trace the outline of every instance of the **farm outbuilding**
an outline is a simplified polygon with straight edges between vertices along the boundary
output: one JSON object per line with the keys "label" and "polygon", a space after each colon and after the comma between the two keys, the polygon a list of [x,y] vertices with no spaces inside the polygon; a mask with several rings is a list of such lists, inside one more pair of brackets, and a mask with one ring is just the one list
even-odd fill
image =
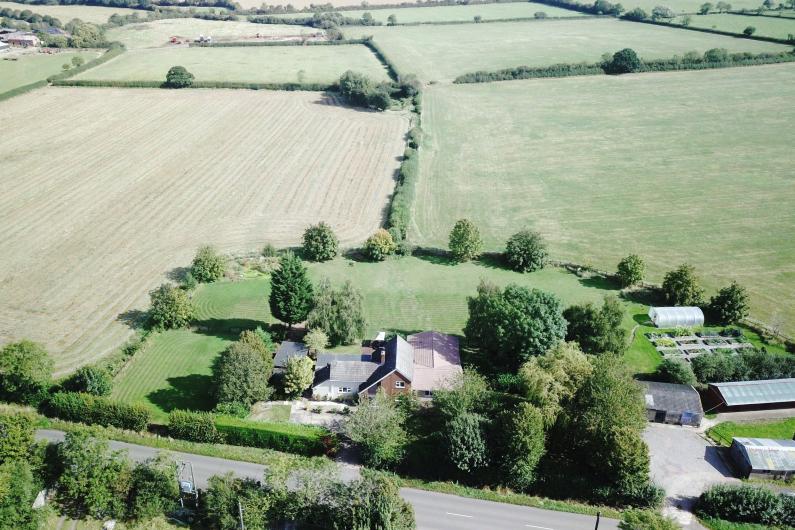
{"label": "farm outbuilding", "polygon": [[699,307],[650,307],[648,315],[657,328],[694,327],[703,326],[704,322],[704,315],[702,311]]}
{"label": "farm outbuilding", "polygon": [[653,422],[693,426],[696,427],[700,426],[704,413],[699,394],[692,386],[677,384],[644,381],[639,383],[643,390],[648,420]]}
{"label": "farm outbuilding", "polygon": [[727,412],[749,410],[785,408],[795,407],[795,378],[784,379],[715,383],[709,384],[705,399],[709,411],[718,410]]}
{"label": "farm outbuilding", "polygon": [[757,438],[733,438],[730,450],[733,459],[743,478],[761,478],[788,479],[795,476],[795,440],[781,440]]}

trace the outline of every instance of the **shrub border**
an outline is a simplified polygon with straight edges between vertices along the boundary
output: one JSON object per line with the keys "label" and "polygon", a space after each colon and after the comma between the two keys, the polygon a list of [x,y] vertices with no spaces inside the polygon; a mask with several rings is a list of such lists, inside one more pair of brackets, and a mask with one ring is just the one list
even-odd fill
{"label": "shrub border", "polygon": [[[194,81],[192,85],[184,89],[230,89],[253,90],[294,91],[325,91],[333,89],[336,84],[306,83],[254,83],[219,81]],[[79,80],[65,79],[52,82],[53,86],[90,87],[119,88],[164,88],[164,82],[158,81],[123,81],[101,80]]]}

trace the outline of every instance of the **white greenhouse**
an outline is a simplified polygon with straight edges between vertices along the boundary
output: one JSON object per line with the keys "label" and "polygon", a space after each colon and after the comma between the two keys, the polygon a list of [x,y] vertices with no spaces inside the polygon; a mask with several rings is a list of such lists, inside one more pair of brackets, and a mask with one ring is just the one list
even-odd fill
{"label": "white greenhouse", "polygon": [[650,307],[648,315],[658,328],[691,327],[703,326],[704,322],[704,315],[702,311],[699,307]]}

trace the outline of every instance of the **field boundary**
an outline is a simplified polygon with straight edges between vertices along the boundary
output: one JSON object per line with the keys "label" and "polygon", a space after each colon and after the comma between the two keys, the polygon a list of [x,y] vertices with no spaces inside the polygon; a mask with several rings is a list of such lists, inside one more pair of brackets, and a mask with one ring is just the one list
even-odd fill
{"label": "field boundary", "polygon": [[[740,33],[736,33],[710,28],[697,27],[688,25],[678,24],[671,22],[656,21],[648,19],[636,20],[629,21],[640,23],[687,30],[726,36],[743,39],[753,40],[788,45],[795,45],[795,41],[758,35],[747,35]],[[625,18],[621,20],[627,21]]]}
{"label": "field boundary", "polygon": [[218,47],[276,47],[299,46],[329,46],[360,45],[366,45],[369,39],[347,39],[332,41],[328,40],[324,41],[301,41],[297,40],[287,41],[258,41],[254,42],[240,41],[235,41],[211,43],[189,43],[189,47],[205,47],[209,48]]}
{"label": "field boundary", "polygon": [[2,93],[0,93],[0,101],[3,101],[25,93],[29,92],[38,88],[42,88],[48,86],[48,80],[41,80],[31,83],[17,87]]}
{"label": "field boundary", "polygon": [[[306,14],[311,15],[317,12],[322,13],[327,13],[351,11],[371,11],[391,9],[446,7],[453,7],[461,5],[460,0],[428,0],[427,2],[386,4],[374,5],[369,5],[365,8],[360,5],[334,6],[330,9],[324,9],[321,5],[318,9],[304,8],[292,11],[278,10],[261,10],[257,9],[249,10],[242,10],[238,13],[252,13],[267,15],[294,14]],[[465,5],[480,5],[501,4],[526,3],[526,0],[469,0]],[[531,0],[535,3],[550,5],[543,2],[536,0]]]}
{"label": "field boundary", "polygon": [[[293,91],[306,91],[321,92],[335,89],[335,83],[259,83],[216,81],[194,81],[192,85],[185,89],[229,89],[252,90]],[[131,81],[109,80],[85,80],[64,79],[52,81],[52,86],[108,88],[166,88],[163,81]]]}

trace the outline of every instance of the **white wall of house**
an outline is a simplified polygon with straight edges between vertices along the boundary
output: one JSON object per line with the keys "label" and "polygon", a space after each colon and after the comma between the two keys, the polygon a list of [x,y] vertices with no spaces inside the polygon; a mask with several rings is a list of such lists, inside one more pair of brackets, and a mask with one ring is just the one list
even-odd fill
{"label": "white wall of house", "polygon": [[358,392],[361,381],[325,381],[313,388],[313,397],[320,399],[327,399],[350,398],[354,397]]}

